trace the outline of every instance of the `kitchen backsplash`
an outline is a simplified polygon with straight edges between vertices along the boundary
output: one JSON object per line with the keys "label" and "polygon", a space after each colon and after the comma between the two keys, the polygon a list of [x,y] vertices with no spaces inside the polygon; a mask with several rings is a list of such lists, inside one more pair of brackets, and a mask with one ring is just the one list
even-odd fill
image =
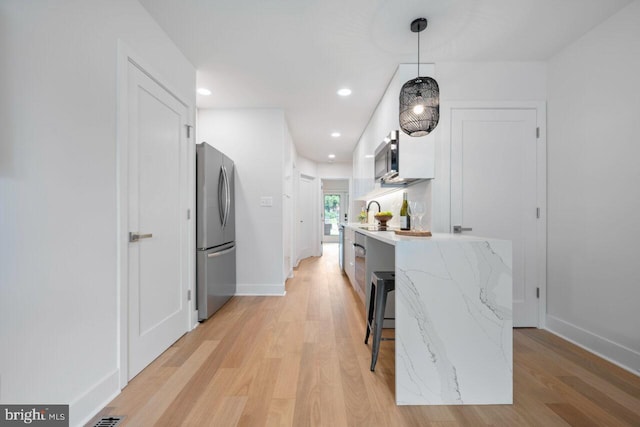
{"label": "kitchen backsplash", "polygon": [[[426,212],[422,219],[422,225],[424,229],[431,230],[432,206],[431,181],[429,180],[414,184],[406,188],[400,188],[396,191],[375,198],[367,201],[368,204],[371,200],[376,200],[380,205],[382,211],[390,211],[394,214],[388,225],[392,227],[399,227],[399,213],[402,202],[403,192],[407,191],[409,202],[418,201],[423,201],[426,205]],[[372,204],[369,214],[369,222],[373,224],[374,220],[373,216],[377,211],[377,205]]]}

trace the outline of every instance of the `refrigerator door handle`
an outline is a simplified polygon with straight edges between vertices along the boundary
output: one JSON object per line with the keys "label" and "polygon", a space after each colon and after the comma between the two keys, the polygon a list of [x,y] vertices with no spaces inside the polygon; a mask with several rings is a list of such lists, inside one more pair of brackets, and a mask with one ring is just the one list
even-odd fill
{"label": "refrigerator door handle", "polygon": [[228,218],[231,212],[230,211],[231,207],[230,205],[231,201],[230,188],[230,180],[227,169],[225,166],[225,174],[226,186],[227,206],[226,204],[227,210],[225,222],[225,227],[228,221]]}
{"label": "refrigerator door handle", "polygon": [[221,166],[218,179],[218,207],[221,225],[224,227],[226,213],[225,215],[222,197],[223,193],[224,183],[224,168],[225,167]]}
{"label": "refrigerator door handle", "polygon": [[207,255],[207,258],[212,258],[216,257],[221,256],[230,252],[235,251],[236,248],[234,244],[232,247],[219,252],[211,253]]}
{"label": "refrigerator door handle", "polygon": [[223,177],[224,181],[225,200],[224,207],[224,217],[222,225],[224,229],[226,226],[230,209],[230,196],[229,183],[227,171],[225,166],[222,166]]}

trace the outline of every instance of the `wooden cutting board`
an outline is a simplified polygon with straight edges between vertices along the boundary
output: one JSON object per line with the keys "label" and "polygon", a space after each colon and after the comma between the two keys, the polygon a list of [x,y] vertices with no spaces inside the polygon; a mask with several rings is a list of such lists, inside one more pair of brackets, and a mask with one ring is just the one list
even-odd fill
{"label": "wooden cutting board", "polygon": [[397,235],[405,236],[424,237],[429,237],[433,234],[429,231],[404,230],[403,230],[394,230]]}

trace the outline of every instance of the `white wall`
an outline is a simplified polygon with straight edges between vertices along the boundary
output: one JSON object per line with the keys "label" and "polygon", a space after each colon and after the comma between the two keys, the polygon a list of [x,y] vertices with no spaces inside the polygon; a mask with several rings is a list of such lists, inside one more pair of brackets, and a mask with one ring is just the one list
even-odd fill
{"label": "white wall", "polygon": [[640,145],[638,141],[640,128],[640,1],[635,1],[558,54],[549,62],[548,140],[548,328],[614,360],[636,372],[640,372],[640,270],[638,266],[640,223],[637,219],[640,211]]}
{"label": "white wall", "polygon": [[322,184],[323,192],[327,193],[328,192],[341,192],[348,193],[349,189],[349,179],[326,179],[322,178]]}
{"label": "white wall", "polygon": [[317,163],[317,173],[320,178],[336,179],[337,178],[351,178],[353,166],[351,162],[347,163],[341,163]]}
{"label": "white wall", "polygon": [[[235,162],[236,172],[235,190],[236,198],[237,290],[238,294],[282,294],[284,290],[283,262],[284,242],[283,220],[284,216],[283,205],[284,183],[283,179],[286,124],[283,111],[278,109],[233,109],[229,110],[201,109],[198,113],[197,142],[205,141],[226,154]],[[273,207],[260,207],[260,197],[272,197]]]}
{"label": "white wall", "polygon": [[307,158],[298,155],[296,158],[296,163],[299,174],[306,175],[312,177],[318,177],[318,167],[317,163]]}
{"label": "white wall", "polygon": [[118,391],[118,306],[116,236],[116,71],[118,38],[144,58],[165,82],[195,105],[195,70],[136,0],[97,0],[89,2],[64,0],[44,1],[3,0],[0,4],[2,65],[0,84],[0,352],[0,402],[33,403],[46,402],[71,404],[71,425],[79,424],[99,409]]}
{"label": "white wall", "polygon": [[436,66],[437,79],[441,90],[441,101],[505,101],[540,100],[546,98],[546,92],[547,66],[545,62],[438,62]]}

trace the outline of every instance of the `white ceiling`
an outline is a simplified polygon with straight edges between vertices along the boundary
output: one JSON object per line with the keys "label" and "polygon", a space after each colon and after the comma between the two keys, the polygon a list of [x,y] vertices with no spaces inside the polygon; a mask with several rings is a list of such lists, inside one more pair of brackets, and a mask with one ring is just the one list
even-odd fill
{"label": "white ceiling", "polygon": [[[427,17],[430,26],[421,34],[421,62],[456,61],[512,61],[545,60],[623,7],[632,0],[161,0],[139,0],[197,69],[197,86],[210,88],[214,94],[208,97],[198,95],[197,102],[199,108],[283,108],[299,155],[324,163],[329,153],[335,153],[337,162],[350,162],[352,150],[399,63],[415,63],[417,59],[417,36],[409,30],[410,21],[418,17]],[[335,94],[340,87],[349,87],[354,91],[350,97],[342,98]],[[336,140],[329,135],[336,130],[343,135]]]}

